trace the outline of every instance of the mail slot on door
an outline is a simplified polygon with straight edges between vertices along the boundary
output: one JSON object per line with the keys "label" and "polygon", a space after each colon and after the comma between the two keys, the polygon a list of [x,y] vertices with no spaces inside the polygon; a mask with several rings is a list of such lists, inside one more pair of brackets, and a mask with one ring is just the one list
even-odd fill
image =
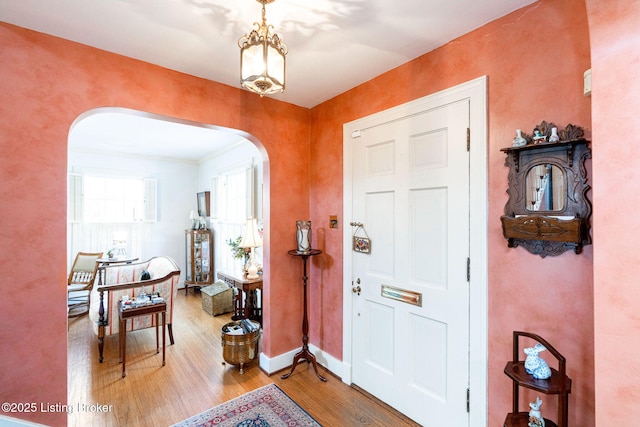
{"label": "mail slot on door", "polygon": [[383,284],[381,287],[381,296],[417,306],[422,307],[422,294],[420,293]]}

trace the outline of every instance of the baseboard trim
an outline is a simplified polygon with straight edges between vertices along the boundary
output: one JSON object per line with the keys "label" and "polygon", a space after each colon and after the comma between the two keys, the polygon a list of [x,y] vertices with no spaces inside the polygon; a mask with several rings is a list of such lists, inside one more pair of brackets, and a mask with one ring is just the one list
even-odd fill
{"label": "baseboard trim", "polygon": [[[260,368],[269,375],[273,374],[291,367],[294,356],[302,349],[298,348],[270,358],[263,353],[260,353]],[[309,350],[316,358],[317,363],[328,370],[334,375],[342,379],[345,371],[343,362],[339,360],[315,346],[311,344],[309,346]]]}

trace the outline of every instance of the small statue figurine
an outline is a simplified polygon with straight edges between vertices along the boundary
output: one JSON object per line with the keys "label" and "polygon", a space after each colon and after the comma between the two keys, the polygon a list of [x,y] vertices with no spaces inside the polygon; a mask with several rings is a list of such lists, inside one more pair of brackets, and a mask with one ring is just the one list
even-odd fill
{"label": "small statue figurine", "polygon": [[547,349],[541,343],[537,343],[534,347],[530,348],[525,348],[524,352],[527,356],[524,366],[527,373],[532,375],[536,379],[547,379],[551,377],[551,371],[546,361],[539,357],[539,353]]}
{"label": "small statue figurine", "polygon": [[537,397],[535,402],[531,402],[529,405],[531,409],[529,412],[529,418],[528,427],[545,427],[545,421],[541,414],[540,408],[543,403],[539,397]]}
{"label": "small statue figurine", "polygon": [[546,136],[542,135],[541,131],[540,130],[536,128],[534,131],[534,134],[532,138],[534,144],[538,144],[542,143],[546,141]]}

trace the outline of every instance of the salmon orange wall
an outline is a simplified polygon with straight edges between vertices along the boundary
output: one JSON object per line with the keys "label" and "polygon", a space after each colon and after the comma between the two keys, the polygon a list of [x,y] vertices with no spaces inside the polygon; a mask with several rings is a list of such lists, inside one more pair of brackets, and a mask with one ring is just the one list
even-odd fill
{"label": "salmon orange wall", "polygon": [[[343,350],[340,333],[342,298],[342,231],[327,228],[329,215],[342,213],[342,124],[433,93],[484,75],[488,75],[489,113],[489,310],[489,426],[501,425],[511,406],[511,382],[503,373],[504,365],[512,356],[512,330],[532,331],[544,337],[567,357],[569,374],[573,379],[570,410],[570,425],[589,427],[594,426],[593,302],[592,247],[587,247],[581,255],[570,253],[543,259],[521,248],[509,249],[503,237],[499,218],[507,200],[507,169],[504,165],[505,158],[499,149],[510,145],[518,127],[530,131],[544,119],[564,126],[571,123],[591,129],[590,100],[582,95],[582,73],[590,67],[589,38],[584,0],[543,0],[495,21],[328,101],[312,109],[311,122],[311,216],[324,230],[322,243],[332,257],[324,263],[313,264],[312,277],[320,286],[311,287],[311,299],[322,303],[312,305],[311,340],[329,353],[340,356]],[[554,414],[556,409],[552,399],[543,396],[546,414]],[[524,407],[536,398],[532,393],[523,398]],[[340,218],[340,228],[347,226],[351,218]]]}
{"label": "salmon orange wall", "polygon": [[[295,241],[295,220],[308,217],[309,175],[309,110],[255,95],[245,91],[172,71],[10,25],[0,22],[0,51],[3,55],[0,70],[0,187],[1,201],[0,314],[0,401],[67,403],[66,218],[67,139],[71,124],[83,112],[97,107],[110,106],[128,108],[247,131],[268,156],[264,189],[270,188],[270,199],[265,205],[265,307],[275,304],[279,310],[265,310],[263,348],[267,356],[278,355],[300,347],[300,326],[289,319],[302,317],[301,296],[290,291],[291,285],[300,283],[301,264],[286,254]],[[66,425],[66,414],[39,413],[8,414],[53,426]]]}
{"label": "salmon orange wall", "polygon": [[593,170],[598,182],[594,187],[594,238],[598,244],[594,246],[595,362],[597,369],[595,374],[597,407],[596,420],[598,426],[626,426],[637,425],[640,418],[640,357],[640,287],[638,283],[638,266],[640,262],[637,220],[640,207],[640,193],[637,189],[640,178],[640,144],[636,141],[640,131],[640,81],[640,2],[623,0],[608,1],[586,0],[590,26],[593,88],[592,118],[594,131]]}
{"label": "salmon orange wall", "polygon": [[[567,253],[555,258],[539,259],[520,248],[508,250],[498,222],[506,199],[507,171],[500,148],[509,145],[516,128],[529,129],[544,119],[561,124],[574,123],[590,128],[590,99],[582,96],[582,72],[590,67],[588,33],[584,0],[543,0],[500,19],[308,111],[249,93],[0,23],[0,45],[4,61],[0,69],[0,149],[0,185],[2,221],[0,248],[12,256],[0,259],[1,314],[0,333],[3,366],[0,393],[4,400],[66,402],[66,315],[65,311],[66,173],[67,134],[72,121],[84,111],[101,106],[119,106],[244,130],[252,134],[268,153],[269,165],[264,188],[271,187],[271,203],[265,206],[270,226],[265,237],[272,249],[265,253],[266,278],[265,308],[276,303],[288,311],[266,311],[264,344],[267,355],[277,355],[299,346],[299,325],[291,325],[286,319],[300,315],[299,296],[288,292],[290,284],[299,282],[299,262],[287,256],[294,220],[308,217],[314,221],[315,242],[325,253],[313,260],[311,272],[311,342],[337,358],[342,358],[342,228],[349,219],[339,217],[340,229],[328,229],[328,216],[342,214],[342,124],[484,75],[489,75],[489,334],[489,425],[500,425],[510,408],[510,383],[501,371],[511,355],[511,332],[515,329],[531,330],[547,338],[567,357],[573,384],[570,413],[571,425],[594,426],[592,246],[581,255]],[[64,415],[33,415],[30,420],[64,426]]]}

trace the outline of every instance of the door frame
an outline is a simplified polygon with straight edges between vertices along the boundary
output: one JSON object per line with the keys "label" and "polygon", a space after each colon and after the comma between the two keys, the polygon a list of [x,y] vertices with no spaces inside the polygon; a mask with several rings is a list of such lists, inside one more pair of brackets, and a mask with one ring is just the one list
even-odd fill
{"label": "door frame", "polygon": [[470,263],[469,352],[470,427],[487,426],[488,392],[488,193],[488,130],[487,75],[473,80],[345,124],[343,126],[343,220],[345,225],[343,232],[343,358],[342,381],[348,384],[352,382],[352,274],[352,243],[351,238],[352,228],[347,224],[352,221],[353,180],[352,173],[352,147],[351,142],[353,133],[377,125],[397,120],[447,104],[468,98],[470,105],[470,219]]}

